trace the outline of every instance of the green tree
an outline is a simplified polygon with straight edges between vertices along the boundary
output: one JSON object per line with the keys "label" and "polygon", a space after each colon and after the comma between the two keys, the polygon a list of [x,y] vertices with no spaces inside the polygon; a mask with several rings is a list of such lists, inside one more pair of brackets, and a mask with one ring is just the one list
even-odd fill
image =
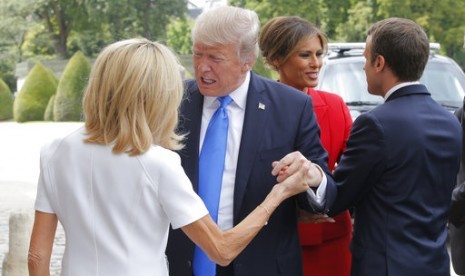
{"label": "green tree", "polygon": [[465,28],[465,23],[462,18],[465,13],[465,0],[445,0],[441,1],[427,0],[408,0],[404,1],[382,0],[378,0],[377,19],[380,19],[394,16],[408,18],[414,21],[423,27],[432,42],[440,42],[443,53],[453,58],[465,69],[465,53],[463,48]]}
{"label": "green tree", "polygon": [[74,53],[80,50],[86,57],[94,57],[107,45],[114,41],[113,40],[109,32],[107,26],[109,25],[105,24],[94,30],[89,30],[77,32],[75,31],[71,32],[68,42],[68,52]]}
{"label": "green tree", "polygon": [[35,13],[44,23],[51,38],[54,43],[55,52],[59,58],[65,59],[67,56],[67,42],[70,32],[74,29],[80,30],[87,26],[89,20],[89,16],[87,9],[86,2],[78,0],[35,0]]}
{"label": "green tree", "polygon": [[2,80],[0,78],[0,120],[7,120],[12,118],[13,116],[13,101],[12,94],[9,88],[6,83]]}
{"label": "green tree", "polygon": [[10,90],[12,91],[16,91],[16,81],[15,72],[16,60],[16,56],[15,54],[11,52],[11,48],[6,48],[8,47],[2,48],[0,46],[0,79],[3,79],[6,84],[8,85]]}
{"label": "green tree", "polygon": [[8,46],[13,49],[16,55],[16,60],[20,63],[23,59],[23,51],[22,47],[25,41],[26,35],[33,26],[37,24],[34,20],[32,4],[32,0],[18,0],[14,1],[0,0],[0,36],[2,40],[0,47]]}
{"label": "green tree", "polygon": [[286,0],[230,0],[229,4],[236,6],[243,7],[256,11],[262,24],[262,25],[272,18],[278,16],[294,15],[299,16],[308,20],[317,26],[331,38],[335,34],[337,25],[342,22],[345,22],[347,15],[347,11],[351,4],[350,0],[327,1],[323,0],[309,0],[305,1],[301,0],[290,1]]}
{"label": "green tree", "polygon": [[161,40],[166,39],[166,29],[171,17],[183,17],[187,10],[187,0],[134,0],[130,1],[124,0],[117,0],[109,1],[100,1],[105,3],[105,13],[109,26],[109,30],[114,40],[137,36],[142,36],[152,40]]}
{"label": "green tree", "polygon": [[336,29],[336,32],[332,41],[345,42],[360,42],[365,41],[367,31],[373,21],[373,7],[364,2],[357,2],[355,6],[349,9],[347,21],[338,25]]}
{"label": "green tree", "polygon": [[86,57],[80,52],[76,52],[69,61],[65,68],[57,87],[57,91],[53,109],[53,117],[54,121],[80,121],[82,114],[82,105],[81,105],[83,93],[89,77],[90,71],[90,64]]}
{"label": "green tree", "polygon": [[50,97],[56,92],[56,80],[47,68],[43,66],[41,62],[37,62],[28,74],[24,84],[17,95],[13,105],[13,117],[16,122],[38,121],[42,121],[44,117],[44,113]]}
{"label": "green tree", "polygon": [[435,2],[431,9],[430,15],[424,19],[425,23],[419,22],[425,29],[431,40],[441,43],[442,52],[456,60],[465,69],[465,51],[463,47],[464,43],[465,23],[463,20],[463,16],[465,13],[465,0],[446,0]]}
{"label": "green tree", "polygon": [[23,60],[23,46],[25,42],[28,31],[35,26],[34,17],[30,15],[33,13],[33,8],[31,8],[31,0],[18,0],[14,1],[0,0],[0,78],[4,80],[9,87],[11,91],[16,91],[15,64]]}
{"label": "green tree", "polygon": [[275,80],[279,79],[279,74],[270,68],[266,66],[261,55],[259,55],[256,62],[253,67],[253,71],[258,74],[267,78]]}
{"label": "green tree", "polygon": [[186,55],[191,54],[192,44],[191,36],[191,32],[193,25],[194,21],[192,19],[185,17],[181,18],[172,18],[170,22],[167,27],[167,45],[176,51],[179,55]]}
{"label": "green tree", "polygon": [[43,57],[54,56],[63,59],[67,58],[69,54],[80,50],[88,56],[95,56],[106,45],[117,40],[133,37],[143,36],[153,40],[166,40],[166,27],[172,17],[182,18],[186,15],[187,7],[187,0],[46,0],[0,0],[0,51],[3,46],[9,49],[14,48],[20,57],[34,56],[39,55]]}
{"label": "green tree", "polygon": [[[258,15],[261,23],[263,24],[272,18],[277,16],[292,15],[300,16],[307,19],[313,23],[319,26],[326,21],[327,1],[321,0],[309,0],[305,1],[301,0],[294,1],[282,0],[230,0],[229,3],[235,6],[241,6],[255,11]],[[336,2],[331,4],[337,4]]]}

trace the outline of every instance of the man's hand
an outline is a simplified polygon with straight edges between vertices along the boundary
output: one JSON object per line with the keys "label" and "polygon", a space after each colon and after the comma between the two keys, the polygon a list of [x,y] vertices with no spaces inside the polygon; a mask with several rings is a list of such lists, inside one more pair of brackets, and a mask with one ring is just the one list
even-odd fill
{"label": "man's hand", "polygon": [[272,162],[273,171],[272,169],[272,175],[277,176],[277,181],[280,183],[287,179],[289,177],[295,174],[300,174],[302,177],[302,181],[312,188],[317,188],[321,182],[323,177],[323,173],[319,167],[310,161],[298,151],[296,151],[288,154],[279,161]]}
{"label": "man's hand", "polygon": [[308,223],[317,223],[330,222],[332,223],[336,221],[332,218],[324,214],[315,214],[307,212],[306,211],[299,208],[298,211],[298,218],[299,222]]}

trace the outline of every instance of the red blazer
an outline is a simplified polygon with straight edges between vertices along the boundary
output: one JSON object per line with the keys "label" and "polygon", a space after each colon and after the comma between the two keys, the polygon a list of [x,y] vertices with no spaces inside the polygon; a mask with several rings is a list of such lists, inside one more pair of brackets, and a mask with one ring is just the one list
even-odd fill
{"label": "red blazer", "polygon": [[[320,139],[323,146],[328,152],[328,168],[333,171],[339,159],[346,147],[347,142],[352,124],[351,116],[348,108],[341,97],[333,93],[315,90],[308,87],[308,93],[312,98],[314,109],[321,132]],[[318,245],[325,241],[334,239],[349,234],[352,230],[350,217],[347,211],[335,217],[336,223],[321,223],[317,224],[311,223],[301,223],[299,226],[299,235],[302,246],[311,245]]]}

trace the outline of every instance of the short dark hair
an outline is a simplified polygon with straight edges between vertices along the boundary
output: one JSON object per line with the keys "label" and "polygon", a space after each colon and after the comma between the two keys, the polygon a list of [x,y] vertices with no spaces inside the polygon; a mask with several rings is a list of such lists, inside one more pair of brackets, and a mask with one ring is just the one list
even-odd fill
{"label": "short dark hair", "polygon": [[368,34],[371,38],[371,51],[372,63],[378,55],[382,55],[390,68],[400,81],[415,81],[420,80],[429,57],[429,41],[427,36],[423,29],[417,24],[411,20],[402,18],[397,18],[393,17],[377,22],[368,30]]}

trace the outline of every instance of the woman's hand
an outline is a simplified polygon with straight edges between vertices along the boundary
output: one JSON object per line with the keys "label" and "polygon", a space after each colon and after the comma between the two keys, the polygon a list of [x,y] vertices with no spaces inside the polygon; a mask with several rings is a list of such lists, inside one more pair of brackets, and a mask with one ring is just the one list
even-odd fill
{"label": "woman's hand", "polygon": [[308,188],[317,188],[320,184],[323,178],[323,173],[320,168],[309,160],[299,152],[296,151],[288,154],[279,161],[275,161],[272,165],[273,169],[272,171],[272,175],[277,176],[277,181],[281,183],[287,180],[287,178],[295,176],[294,180],[300,179]]}

